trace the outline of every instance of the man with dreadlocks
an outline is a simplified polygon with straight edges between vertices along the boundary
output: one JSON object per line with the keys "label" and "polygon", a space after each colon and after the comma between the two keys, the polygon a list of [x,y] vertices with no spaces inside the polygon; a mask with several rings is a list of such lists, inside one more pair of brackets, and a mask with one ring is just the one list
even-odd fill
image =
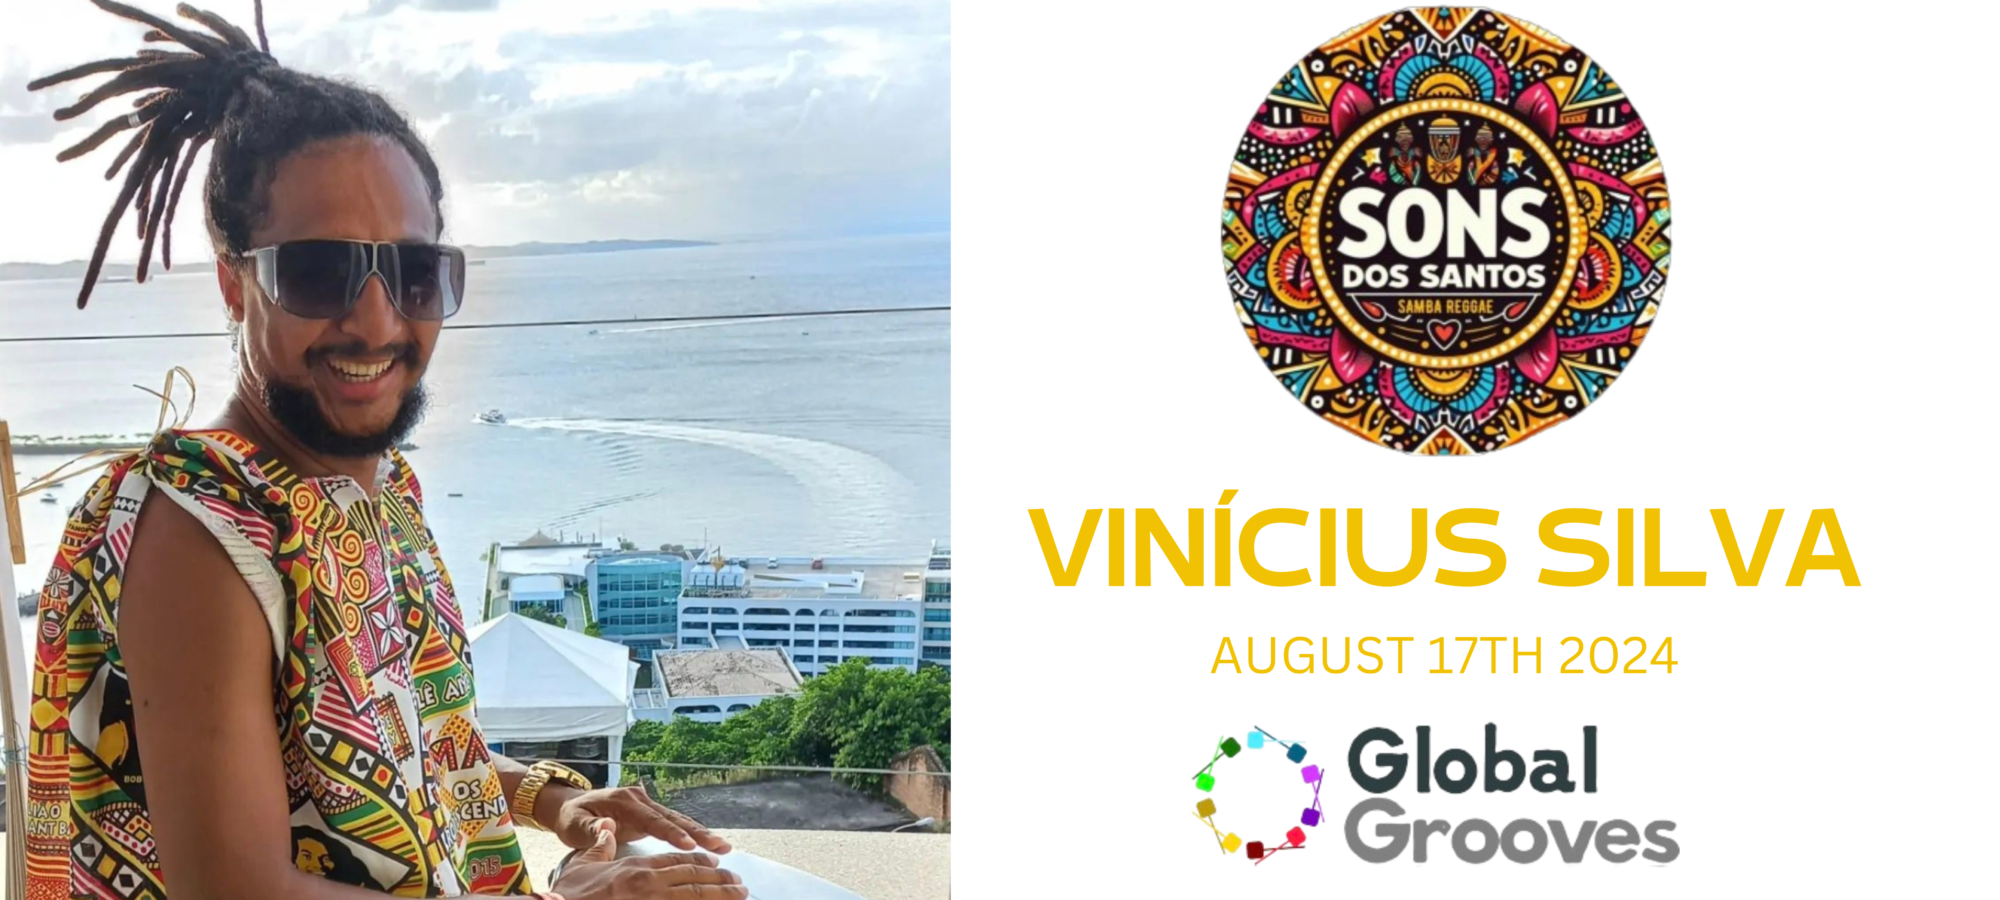
{"label": "man with dreadlocks", "polygon": [[[70,160],[132,129],[106,178],[132,164],[101,232],[77,302],[85,305],[125,208],[137,214],[143,282],[156,237],[169,266],[171,218],[198,149],[211,148],[204,193],[218,286],[233,328],[239,383],[224,412],[210,428],[165,431],[144,451],[110,464],[73,512],[39,606],[26,832],[30,898],[361,898],[370,895],[526,894],[532,890],[514,827],[544,827],[581,852],[551,889],[571,900],[742,900],[748,891],[704,851],[728,852],[728,843],[634,788],[594,790],[579,774],[549,762],[527,767],[490,752],[476,720],[465,631],[409,465],[393,448],[423,410],[422,377],[446,317],[464,300],[464,257],[440,240],[442,183],[432,155],[400,114],[374,92],[279,66],[268,53],[259,2],[256,39],[215,14],[180,5],[187,27],[110,0],[92,0],[104,10],[151,27],[145,40],[180,45],[79,66],[31,83],[33,90],[99,73],[117,73],[55,116],[67,120],[111,98],[140,93],[134,107],[59,156]],[[689,852],[616,860],[614,843],[653,835]]]}

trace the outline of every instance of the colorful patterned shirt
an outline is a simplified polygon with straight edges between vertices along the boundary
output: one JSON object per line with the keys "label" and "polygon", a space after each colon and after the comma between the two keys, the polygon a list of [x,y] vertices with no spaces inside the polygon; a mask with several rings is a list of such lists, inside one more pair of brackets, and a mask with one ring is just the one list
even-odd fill
{"label": "colorful patterned shirt", "polygon": [[477,722],[465,630],[438,550],[422,516],[420,487],[406,462],[393,451],[384,459],[376,498],[347,476],[304,478],[232,432],[181,431],[164,434],[147,450],[110,465],[72,512],[40,603],[32,691],[26,846],[29,900],[165,897],[116,625],[122,572],[142,502],[172,502],[202,522],[222,545],[256,598],[272,633],[274,709],[287,783],[294,865],[340,882],[407,896],[528,893],[531,888],[501,786]]}

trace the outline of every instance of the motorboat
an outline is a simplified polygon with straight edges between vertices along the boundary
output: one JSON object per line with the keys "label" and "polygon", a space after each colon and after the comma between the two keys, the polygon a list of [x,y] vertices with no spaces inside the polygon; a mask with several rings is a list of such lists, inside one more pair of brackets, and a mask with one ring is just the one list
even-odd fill
{"label": "motorboat", "polygon": [[395,445],[398,451],[406,452],[413,451],[418,449],[418,445],[410,441],[402,441]]}
{"label": "motorboat", "polygon": [[47,504],[54,504],[59,502],[57,496],[52,492],[48,492],[41,495],[40,502]]}
{"label": "motorboat", "polygon": [[488,424],[505,424],[506,420],[505,416],[497,409],[490,409],[477,415],[477,421]]}

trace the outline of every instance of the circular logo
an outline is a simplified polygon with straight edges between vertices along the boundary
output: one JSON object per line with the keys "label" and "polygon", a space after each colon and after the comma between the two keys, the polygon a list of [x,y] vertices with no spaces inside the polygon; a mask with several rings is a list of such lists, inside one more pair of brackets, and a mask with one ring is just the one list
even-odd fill
{"label": "circular logo", "polygon": [[1320,417],[1385,446],[1417,454],[1470,454],[1507,447],[1581,412],[1625,369],[1657,313],[1670,255],[1668,193],[1651,137],[1618,84],[1589,57],[1537,26],[1491,10],[1423,7],[1383,16],[1321,45],[1284,75],[1259,107],[1238,147],[1224,200],[1223,247],[1240,320],[1268,368],[1292,394]]}
{"label": "circular logo", "polygon": [[[1226,856],[1243,849],[1246,858],[1259,865],[1280,851],[1304,849],[1308,835],[1304,828],[1318,826],[1324,818],[1320,798],[1324,774],[1317,764],[1307,764],[1299,770],[1302,782],[1312,791],[1310,805],[1302,808],[1298,825],[1289,825],[1283,833],[1283,841],[1252,840],[1246,843],[1235,831],[1226,831],[1214,822],[1219,807],[1211,796],[1203,796],[1196,803],[1194,814],[1212,834],[1220,851]],[[1308,752],[1304,745],[1279,739],[1260,728],[1252,727],[1243,743],[1230,736],[1221,737],[1213,749],[1210,761],[1193,776],[1195,787],[1204,795],[1211,794],[1217,783],[1215,771],[1219,762],[1237,757],[1246,746],[1251,750],[1261,750],[1271,743],[1282,747],[1284,760],[1291,765],[1303,764]]]}

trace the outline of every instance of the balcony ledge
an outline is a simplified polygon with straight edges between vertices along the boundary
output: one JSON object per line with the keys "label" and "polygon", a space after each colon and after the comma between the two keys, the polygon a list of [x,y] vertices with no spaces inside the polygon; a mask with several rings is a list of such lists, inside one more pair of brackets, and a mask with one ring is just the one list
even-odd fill
{"label": "balcony ledge", "polygon": [[[748,829],[720,829],[716,831],[736,848],[820,877],[870,900],[940,900],[950,894],[950,834]],[[535,886],[545,889],[548,875],[569,850],[547,832],[522,830],[519,838]]]}

